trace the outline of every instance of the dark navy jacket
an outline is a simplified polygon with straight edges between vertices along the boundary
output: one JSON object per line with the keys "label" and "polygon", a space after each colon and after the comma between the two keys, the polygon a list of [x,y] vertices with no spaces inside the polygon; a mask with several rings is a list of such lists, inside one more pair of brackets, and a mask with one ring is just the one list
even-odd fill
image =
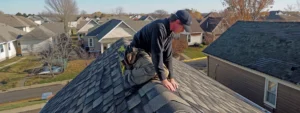
{"label": "dark navy jacket", "polygon": [[168,19],[158,19],[160,20],[156,20],[145,26],[139,31],[134,35],[133,40],[130,45],[133,47],[144,49],[146,52],[151,54],[152,60],[153,63],[156,71],[160,79],[161,80],[165,80],[167,75],[164,75],[164,71],[163,70],[164,68],[163,63],[169,70],[169,78],[172,78],[173,74],[172,59],[172,39],[174,35],[170,29],[170,23]]}

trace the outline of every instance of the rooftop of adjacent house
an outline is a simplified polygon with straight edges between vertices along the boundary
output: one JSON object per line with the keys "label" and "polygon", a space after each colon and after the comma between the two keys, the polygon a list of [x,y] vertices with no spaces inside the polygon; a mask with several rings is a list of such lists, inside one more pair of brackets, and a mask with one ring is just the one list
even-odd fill
{"label": "rooftop of adjacent house", "polygon": [[143,27],[151,22],[152,21],[141,21],[127,20],[122,20],[136,31],[138,31],[143,28]]}
{"label": "rooftop of adjacent house", "polygon": [[192,20],[191,29],[192,33],[196,33],[203,32],[203,30],[200,26],[200,22],[199,24],[196,18],[192,18]]}
{"label": "rooftop of adjacent house", "polygon": [[[277,11],[270,11],[269,15],[266,19],[266,20],[270,20],[273,21],[271,20],[278,21],[300,21],[300,16],[298,12],[294,12],[294,13],[294,15],[292,14],[293,12],[289,12]],[[299,15],[296,15],[297,14]]]}
{"label": "rooftop of adjacent house", "polygon": [[56,112],[68,112],[72,113],[83,112],[97,113],[101,112],[110,113],[151,113],[155,112],[159,113],[180,112],[196,113],[221,112],[223,113],[228,112],[230,113],[235,112],[261,113],[262,111],[244,102],[231,90],[208,77],[199,71],[177,60],[173,59],[174,71],[174,76],[180,85],[180,86],[177,92],[171,92],[168,90],[157,81],[153,80],[139,86],[133,87],[129,90],[124,88],[124,77],[120,66],[124,56],[124,52],[122,52],[128,43],[125,39],[121,39],[116,42],[100,56],[88,66],[75,78],[61,90],[50,100],[48,102],[41,111],[41,113]]}
{"label": "rooftop of adjacent house", "polygon": [[300,26],[300,22],[251,22],[239,21],[226,31],[220,37],[204,50],[204,53],[220,58],[225,60],[239,65],[245,67],[261,72],[280,79],[296,84],[300,84],[300,47],[300,31],[299,33]]}
{"label": "rooftop of adjacent house", "polygon": [[147,19],[148,17],[150,20],[154,20],[154,18],[153,17],[148,15],[145,15],[140,18],[139,19],[139,20],[143,20],[143,21]]}
{"label": "rooftop of adjacent house", "polygon": [[53,32],[57,34],[60,34],[66,32],[64,30],[64,26],[62,22],[54,22],[50,23],[45,23],[41,25]]}
{"label": "rooftop of adjacent house", "polygon": [[[88,34],[86,35],[89,36],[95,36],[100,40],[109,33],[115,28],[122,24],[123,22],[123,26],[124,25],[128,28],[130,29],[126,30],[125,31],[129,33],[136,32],[134,29],[124,22],[125,21],[115,19],[111,19],[111,20],[107,22],[96,28],[90,28],[94,30],[89,30]],[[121,32],[117,32],[120,33],[113,36],[116,36],[113,38],[122,38],[123,36]],[[123,34],[127,36],[129,34]],[[131,31],[133,32],[129,32],[129,30]]]}
{"label": "rooftop of adjacent house", "polygon": [[3,23],[13,27],[34,27],[38,24],[36,24],[27,18],[20,16],[16,16],[5,14],[4,15],[0,15],[0,23]]}
{"label": "rooftop of adjacent house", "polygon": [[25,34],[25,32],[21,30],[17,29],[2,23],[0,23],[0,43],[5,42],[6,42],[10,41],[15,40]]}
{"label": "rooftop of adjacent house", "polygon": [[222,20],[224,18],[220,17],[208,17],[204,19],[203,19],[201,23],[200,24],[201,28],[205,31],[207,32],[211,32],[214,31],[214,30]]}

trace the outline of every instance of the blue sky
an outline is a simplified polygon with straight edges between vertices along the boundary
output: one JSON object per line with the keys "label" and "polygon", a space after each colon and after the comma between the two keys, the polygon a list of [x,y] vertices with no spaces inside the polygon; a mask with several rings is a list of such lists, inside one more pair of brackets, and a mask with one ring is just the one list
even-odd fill
{"label": "blue sky", "polygon": [[[119,6],[123,7],[126,13],[149,13],[154,11],[157,9],[163,9],[169,12],[170,13],[174,12],[179,9],[188,8],[194,8],[203,13],[213,11],[218,11],[224,9],[224,8],[221,3],[222,0],[76,0],[78,4],[79,9],[87,11],[88,13],[92,13],[96,11],[99,11],[107,13],[111,13],[113,9]],[[44,0],[0,0],[0,6],[1,4],[0,10],[8,14],[16,14],[17,12],[28,13],[33,13],[38,14],[36,13],[41,12],[46,9],[44,8],[45,7]],[[271,10],[282,10],[289,4],[296,4],[296,0],[275,0],[275,4]]]}

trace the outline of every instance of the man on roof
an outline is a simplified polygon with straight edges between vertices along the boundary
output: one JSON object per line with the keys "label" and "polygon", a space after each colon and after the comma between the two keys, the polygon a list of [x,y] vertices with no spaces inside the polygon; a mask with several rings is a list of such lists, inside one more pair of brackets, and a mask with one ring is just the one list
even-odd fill
{"label": "man on roof", "polygon": [[138,85],[146,82],[154,78],[158,78],[165,87],[171,91],[175,91],[178,87],[178,83],[176,81],[173,77],[172,54],[172,39],[177,38],[175,34],[179,34],[184,31],[188,33],[190,32],[190,27],[192,18],[188,12],[184,10],[178,10],[175,14],[171,14],[170,18],[160,19],[156,20],[143,27],[142,29],[135,34],[133,39],[129,46],[126,49],[125,55],[125,59],[127,66],[127,73],[125,76],[125,81],[132,81],[128,83],[135,83],[128,86]]}

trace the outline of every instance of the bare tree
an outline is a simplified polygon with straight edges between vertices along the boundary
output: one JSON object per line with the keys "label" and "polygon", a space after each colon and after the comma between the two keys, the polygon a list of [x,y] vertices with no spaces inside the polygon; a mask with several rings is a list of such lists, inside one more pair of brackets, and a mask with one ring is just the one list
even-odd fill
{"label": "bare tree", "polygon": [[68,23],[73,19],[75,19],[77,14],[78,14],[78,9],[77,4],[75,0],[45,0],[46,7],[45,5],[45,7],[49,14],[53,15],[53,16],[57,17],[64,22],[64,27],[65,33],[68,33],[69,29],[68,27]]}
{"label": "bare tree", "polygon": [[61,66],[63,70],[65,66],[66,67],[68,61],[70,56],[71,51],[75,48],[72,47],[72,39],[70,38],[64,33],[65,34],[61,34],[52,38],[52,41],[48,43],[49,45],[48,47],[41,52],[40,53],[39,55],[42,59],[42,61],[45,65],[46,63],[48,67],[53,77],[54,75],[51,67],[55,65]]}
{"label": "bare tree", "polygon": [[0,10],[0,15],[3,14],[4,14],[4,12]]}
{"label": "bare tree", "polygon": [[224,6],[227,6],[227,9],[225,9],[233,15],[229,15],[232,16],[231,19],[238,20],[256,20],[261,16],[261,12],[265,11],[270,9],[274,3],[274,0],[224,0],[223,3]]}
{"label": "bare tree", "polygon": [[164,18],[170,14],[166,11],[162,9],[158,9],[160,10],[155,10],[151,15],[155,18]]}
{"label": "bare tree", "polygon": [[88,13],[84,10],[81,10],[80,15],[83,16],[87,14]]}
{"label": "bare tree", "polygon": [[124,15],[125,14],[124,9],[124,8],[120,6],[118,7],[113,10],[113,14],[117,15],[118,16]]}

